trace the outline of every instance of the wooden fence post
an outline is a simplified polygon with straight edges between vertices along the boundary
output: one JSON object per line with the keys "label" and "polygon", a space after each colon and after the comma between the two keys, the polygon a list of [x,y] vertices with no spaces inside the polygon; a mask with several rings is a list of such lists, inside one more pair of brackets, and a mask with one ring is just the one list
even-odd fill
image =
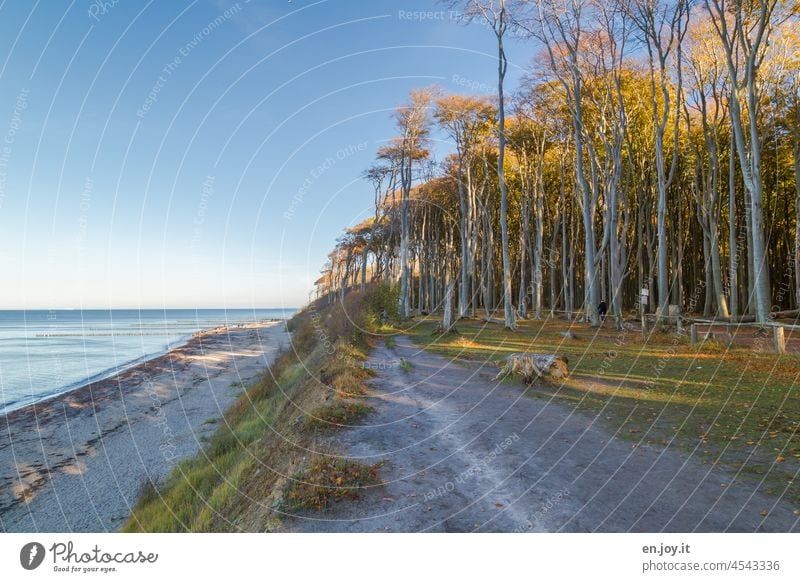
{"label": "wooden fence post", "polygon": [[697,344],[697,327],[694,323],[690,325],[690,341],[691,345],[693,345]]}
{"label": "wooden fence post", "polygon": [[774,326],[774,347],[777,354],[782,354],[786,352],[786,346],[784,330],[784,326]]}

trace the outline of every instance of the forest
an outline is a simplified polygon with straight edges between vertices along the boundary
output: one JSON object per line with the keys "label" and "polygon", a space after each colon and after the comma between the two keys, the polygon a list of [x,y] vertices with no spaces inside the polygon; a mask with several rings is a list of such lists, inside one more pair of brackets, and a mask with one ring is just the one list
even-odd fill
{"label": "forest", "polygon": [[[442,313],[442,326],[448,330],[459,318],[500,316],[506,328],[514,329],[518,318],[570,317],[600,326],[602,302],[618,328],[626,317],[646,314],[662,324],[675,312],[696,314],[722,321],[766,323],[800,307],[800,4],[796,0],[473,0],[456,3],[466,23],[479,23],[474,34],[494,34],[497,51],[497,90],[493,95],[449,94],[437,86],[414,89],[395,110],[396,137],[376,153],[375,163],[362,172],[375,191],[374,216],[344,231],[316,283],[317,298],[333,301],[374,281],[391,281],[399,286],[399,315]],[[506,43],[512,38],[530,45],[530,65],[518,87],[506,87]],[[433,143],[446,139],[451,153],[435,160]]]}

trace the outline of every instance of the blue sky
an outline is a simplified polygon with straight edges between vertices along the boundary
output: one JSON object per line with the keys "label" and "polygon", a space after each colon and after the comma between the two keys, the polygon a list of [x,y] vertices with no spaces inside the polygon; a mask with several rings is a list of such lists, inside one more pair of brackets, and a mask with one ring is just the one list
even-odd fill
{"label": "blue sky", "polygon": [[[304,303],[329,250],[344,227],[358,222],[369,214],[373,190],[359,178],[382,143],[393,136],[392,110],[403,101],[411,88],[436,83],[451,92],[492,92],[496,73],[494,37],[487,27],[464,26],[451,18],[443,5],[430,1],[253,1],[208,0],[164,2],[121,0],[59,2],[10,0],[0,6],[0,265],[3,275],[0,308],[127,307],[210,307],[297,306]],[[534,49],[526,44],[511,42],[509,84],[513,88]]]}

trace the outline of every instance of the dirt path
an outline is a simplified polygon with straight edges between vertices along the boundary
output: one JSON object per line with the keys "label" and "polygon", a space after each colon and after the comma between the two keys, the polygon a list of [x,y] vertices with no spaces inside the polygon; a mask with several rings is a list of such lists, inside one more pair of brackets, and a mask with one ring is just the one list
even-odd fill
{"label": "dirt path", "polygon": [[283,323],[264,323],[200,333],[185,345],[112,377],[0,418],[0,532],[69,531],[95,532],[116,530],[125,522],[143,484],[149,479],[160,483],[180,460],[196,455],[205,440],[216,431],[218,419],[247,385],[257,381],[287,338]]}
{"label": "dirt path", "polygon": [[[386,461],[381,473],[386,485],[370,491],[358,502],[339,504],[326,513],[304,513],[288,520],[287,530],[364,532],[567,531],[673,531],[800,531],[800,521],[788,504],[762,493],[756,481],[737,479],[731,469],[708,464],[679,451],[615,440],[595,417],[573,411],[557,403],[524,395],[523,385],[493,382],[496,369],[455,363],[421,350],[401,336],[393,349],[382,346],[373,351],[368,364],[379,372],[371,384],[374,394],[370,401],[376,409],[364,426],[337,434],[334,442],[344,454],[367,463]],[[413,365],[410,370],[399,365],[401,357]]]}

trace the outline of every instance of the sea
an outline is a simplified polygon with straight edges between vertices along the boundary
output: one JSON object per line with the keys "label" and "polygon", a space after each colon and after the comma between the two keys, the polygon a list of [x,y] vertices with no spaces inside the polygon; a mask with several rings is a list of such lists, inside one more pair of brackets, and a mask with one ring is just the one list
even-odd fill
{"label": "sea", "polygon": [[142,310],[136,309],[76,310],[48,310],[0,311],[0,415],[50,397],[70,391],[115,374],[141,362],[160,355],[186,342],[195,332],[214,327],[290,318],[295,309],[192,309]]}

